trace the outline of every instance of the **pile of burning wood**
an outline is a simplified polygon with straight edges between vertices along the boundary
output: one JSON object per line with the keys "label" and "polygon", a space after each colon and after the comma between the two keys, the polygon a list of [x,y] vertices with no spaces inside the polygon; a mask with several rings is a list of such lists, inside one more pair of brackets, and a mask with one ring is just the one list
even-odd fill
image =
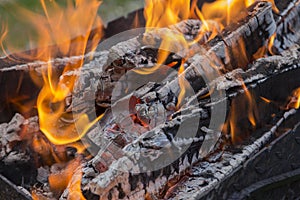
{"label": "pile of burning wood", "polygon": [[[35,18],[41,41],[54,42],[54,46],[8,55],[0,60],[0,77],[2,97],[0,133],[0,172],[18,186],[24,198],[43,199],[243,199],[248,197],[259,198],[290,198],[299,196],[299,178],[300,170],[299,139],[300,73],[300,33],[300,1],[245,1],[241,0],[205,2],[189,1],[146,1],[143,18],[140,11],[110,23],[104,29],[96,13],[99,2],[95,0],[88,3],[76,0],[76,5],[71,4],[65,10],[56,5],[47,5],[43,2],[45,15]],[[60,31],[70,23],[73,29]],[[34,13],[24,12],[30,20]],[[124,21],[133,21],[125,26]],[[4,193],[9,198],[14,198]]]}

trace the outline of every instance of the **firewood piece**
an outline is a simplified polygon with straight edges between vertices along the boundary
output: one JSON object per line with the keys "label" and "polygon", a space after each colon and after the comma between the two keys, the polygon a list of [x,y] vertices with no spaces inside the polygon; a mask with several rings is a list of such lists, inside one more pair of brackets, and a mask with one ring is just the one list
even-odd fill
{"label": "firewood piece", "polygon": [[[203,88],[205,88],[205,81],[203,76],[212,77],[216,76],[218,72],[213,66],[220,66],[229,70],[228,66],[235,68],[239,66],[233,63],[241,57],[240,53],[243,49],[236,51],[239,47],[235,46],[241,41],[247,41],[241,47],[245,48],[253,53],[258,50],[275,31],[275,22],[272,15],[271,5],[265,2],[258,2],[251,7],[252,12],[246,19],[247,23],[245,22],[235,30],[231,27],[232,31],[226,30],[222,41],[218,36],[207,44],[212,46],[210,48],[204,55],[197,54],[188,60],[189,64],[183,73],[171,81],[167,81],[166,84],[162,83],[160,87],[157,87],[151,91],[156,95],[147,94],[143,96],[136,95],[136,98],[140,100],[141,104],[147,104],[148,106],[154,102],[161,102],[168,111],[176,109],[174,106],[170,106],[170,99],[176,99],[174,103],[178,102],[178,97],[182,89],[180,86],[180,79],[185,79],[196,93]],[[253,39],[258,37],[261,34],[261,39],[259,43],[248,42],[249,37]],[[229,56],[228,62],[224,62],[225,58],[218,61],[218,55]],[[248,55],[244,64],[244,69],[250,58],[250,54]],[[232,53],[227,53],[233,50],[238,54]],[[256,50],[252,52],[251,48],[256,48]]]}
{"label": "firewood piece", "polygon": [[227,70],[231,70],[237,68],[246,68],[248,63],[253,60],[253,55],[262,47],[267,43],[267,41],[276,30],[276,25],[273,16],[272,11],[271,4],[264,2],[257,2],[248,8],[248,15],[238,23],[227,27],[216,39],[212,40],[208,43],[207,51],[208,51],[206,55],[210,58],[219,60],[220,64],[216,64],[217,66],[221,65]]}
{"label": "firewood piece", "polygon": [[[247,16],[237,24],[234,24],[225,29],[222,33],[210,41],[205,45],[205,49],[199,49],[199,52],[188,60],[186,64],[187,66],[181,77],[186,79],[194,90],[197,91],[205,85],[200,73],[198,69],[208,73],[215,73],[211,66],[211,62],[222,70],[231,70],[239,67],[246,68],[248,63],[252,60],[253,54],[260,48],[265,45],[269,37],[274,33],[276,28],[271,9],[271,4],[264,2],[258,2],[249,8]],[[165,86],[159,87],[156,91],[159,98],[163,101],[171,99],[168,95],[176,97],[180,94],[179,78],[176,78]],[[125,83],[124,88],[119,88],[120,93],[128,87]],[[102,98],[102,101],[108,102],[111,100]],[[165,102],[164,106],[167,107],[169,102]],[[98,93],[101,94],[101,87]],[[149,97],[145,95],[144,99]],[[204,51],[204,55],[200,55],[203,53]]]}
{"label": "firewood piece", "polygon": [[[96,102],[98,106],[106,108],[110,105],[111,94],[114,87],[119,78],[124,75],[126,71],[136,67],[148,65],[153,66],[157,55],[157,49],[159,46],[161,38],[165,34],[165,30],[172,30],[178,34],[182,31],[187,40],[192,40],[196,36],[202,25],[201,21],[197,20],[187,20],[165,29],[154,30],[140,35],[125,41],[117,43],[115,45],[107,47],[107,44],[99,45],[96,54],[92,61],[90,61],[83,65],[81,69],[68,72],[62,75],[61,79],[67,76],[75,76],[80,75],[74,90],[70,94],[66,101],[66,112],[74,111],[78,112],[79,111],[84,112],[88,108],[90,104],[94,104],[95,98],[96,95]],[[150,45],[145,43],[142,39],[146,36],[152,38],[153,36],[157,40],[155,44]],[[72,102],[74,98],[79,101]],[[98,91],[95,96],[94,91]],[[104,50],[106,46],[108,50]]]}
{"label": "firewood piece", "polygon": [[276,0],[274,1],[276,6],[280,12],[281,13],[291,6],[292,4],[293,3],[298,0],[288,0],[284,1],[278,0]]}
{"label": "firewood piece", "polygon": [[[0,63],[0,89],[3,95],[0,101],[0,110],[6,114],[0,116],[0,122],[6,122],[10,120],[16,112],[21,112],[21,108],[18,107],[18,104],[27,104],[27,107],[34,107],[40,88],[41,87],[36,84],[35,80],[40,80],[42,79],[42,70],[46,71],[49,66],[52,66],[53,71],[61,74],[65,66],[77,66],[83,59],[88,62],[92,54],[89,53],[84,56],[76,56],[72,57],[56,58],[48,62],[39,61],[31,62],[25,64],[15,65],[4,67]],[[31,111],[26,111],[26,116],[35,116],[37,112],[33,109],[29,110]],[[97,51],[94,55],[96,61],[99,56],[102,56],[102,52],[98,54]],[[20,97],[22,97],[25,99],[19,102]],[[33,76],[35,79],[33,81]]]}
{"label": "firewood piece", "polygon": [[30,193],[23,188],[21,189],[5,177],[4,176],[0,174],[0,185],[1,189],[0,198],[3,199],[13,199],[24,200],[28,200],[32,199]]}
{"label": "firewood piece", "polygon": [[[161,126],[155,128],[147,133],[143,134],[139,139],[123,148],[124,155],[128,155],[120,158],[112,163],[108,170],[102,173],[95,171],[92,163],[86,165],[83,170],[82,188],[98,195],[103,199],[109,198],[109,196],[117,196],[124,193],[123,198],[132,198],[130,197],[144,198],[147,193],[157,193],[162,186],[169,180],[183,173],[187,169],[202,158],[199,153],[199,149],[208,130],[204,127],[209,124],[205,119],[209,119],[209,115],[201,114],[200,127],[202,127],[197,134],[195,138],[180,138],[177,140],[173,140],[171,135],[176,133],[176,126],[188,123],[194,117],[196,112],[206,113],[209,106],[202,105],[202,109],[196,110],[191,106],[189,114],[176,117],[172,120]],[[253,68],[251,68],[245,72],[241,69],[234,70],[230,76],[226,75],[221,79],[219,85],[216,84],[216,89],[225,88],[228,92],[227,99],[235,99],[237,95],[245,95],[240,86],[247,84],[251,87],[257,88],[261,93],[266,94],[262,88],[269,91],[269,85],[268,80],[272,80],[277,81],[277,77],[283,79],[285,74],[289,76],[299,72],[299,65],[298,61],[299,51],[292,51],[283,57],[277,56],[261,59],[255,63]],[[180,153],[180,146],[191,142],[191,147],[177,160],[172,164],[164,168],[151,173],[132,174],[124,171],[138,167],[142,167],[147,164],[147,158],[153,165],[155,158],[151,157],[151,154],[156,155],[161,149],[161,147],[167,144],[174,145]],[[257,148],[262,148],[265,142],[269,142],[272,135],[274,135],[274,129],[273,131],[262,136],[254,145],[254,150],[249,151],[246,146],[245,152],[249,155],[256,152]],[[268,122],[274,110],[265,110],[267,117],[262,118],[263,123]],[[293,88],[300,86],[299,82],[294,79],[292,88],[285,89],[287,94]],[[216,173],[210,175],[221,178],[225,178],[223,174]],[[240,166],[239,161],[232,164],[232,167],[226,173],[231,171],[233,167]],[[140,156],[144,159],[142,165],[137,158]],[[235,154],[232,163],[241,155]],[[241,76],[245,78],[245,84],[240,80]],[[279,110],[277,114],[281,115],[283,113]],[[140,155],[136,157],[131,157],[130,155]],[[285,114],[283,118],[289,116]],[[279,120],[280,125],[283,120]],[[172,157],[172,153],[167,155]],[[221,101],[220,99],[215,104]],[[147,151],[147,154],[142,153]]]}
{"label": "firewood piece", "polygon": [[30,159],[28,152],[24,151],[21,149],[14,149],[12,144],[21,141],[19,134],[21,127],[25,120],[20,114],[16,114],[9,123],[6,123],[0,124],[0,147],[1,145],[0,160],[2,161],[7,165],[8,165],[15,162],[18,163],[18,162],[25,163]]}
{"label": "firewood piece", "polygon": [[[190,173],[191,175],[185,183],[179,184],[171,199],[183,199],[187,198],[198,199],[205,199],[209,198],[218,199],[238,199],[251,198],[254,192],[260,188],[263,189],[266,184],[271,188],[270,184],[286,180],[284,186],[290,178],[300,174],[293,174],[294,170],[293,164],[299,163],[299,156],[290,156],[293,155],[298,155],[299,149],[299,144],[297,144],[297,138],[299,135],[299,119],[299,113],[297,114],[294,109],[285,113],[283,117],[278,119],[276,125],[271,128],[258,139],[252,143],[241,147],[239,152],[233,153],[228,150],[224,152],[220,160],[214,163],[208,163],[202,162],[193,166]],[[268,192],[263,192],[264,196],[274,197],[274,189],[269,189]],[[293,121],[296,123],[292,126],[286,125],[287,121]],[[275,135],[282,135],[274,141]],[[279,192],[280,197],[287,193]],[[297,194],[292,195],[299,195],[299,190],[294,190]],[[282,187],[275,187],[275,190],[279,190]],[[287,143],[292,148],[286,148]],[[270,166],[270,163],[277,163],[273,166]],[[205,184],[198,184],[205,181]],[[281,177],[279,180],[275,177]],[[293,182],[292,185],[298,185]],[[206,177],[209,173],[209,178]]]}
{"label": "firewood piece", "polygon": [[280,52],[289,48],[292,46],[296,43],[300,44],[300,33],[299,35],[300,27],[300,1],[296,0],[296,1],[291,2],[289,6],[283,11],[277,19],[277,26],[276,35],[272,49],[273,53],[279,54]]}

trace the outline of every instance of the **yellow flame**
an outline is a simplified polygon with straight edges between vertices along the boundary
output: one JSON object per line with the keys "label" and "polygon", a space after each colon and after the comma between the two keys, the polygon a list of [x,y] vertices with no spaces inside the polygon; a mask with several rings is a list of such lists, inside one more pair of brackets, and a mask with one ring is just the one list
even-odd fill
{"label": "yellow flame", "polygon": [[[53,144],[60,145],[67,144],[75,142],[83,137],[89,128],[93,126],[102,116],[99,117],[92,122],[91,122],[86,114],[80,114],[72,115],[72,113],[65,113],[65,99],[71,92],[77,77],[75,76],[65,76],[61,80],[53,67],[50,63],[46,71],[43,72],[44,85],[37,99],[37,105],[39,116],[40,128],[47,137]],[[96,0],[89,1],[77,0],[74,6],[73,1],[67,1],[67,6],[64,8],[60,7],[55,1],[51,1],[51,7],[49,7],[44,0],[42,0],[41,3],[45,14],[44,23],[36,22],[38,30],[43,30],[42,32],[47,36],[46,38],[42,37],[40,39],[49,43],[47,40],[51,40],[56,44],[63,55],[84,55],[90,38],[90,32],[94,26],[100,26],[101,19],[96,15],[100,2]],[[73,66],[69,65],[65,66],[64,71],[68,71],[82,66],[83,60],[81,60],[77,65]],[[76,128],[74,123],[66,124],[62,122],[63,117],[73,120],[82,127]],[[96,46],[100,39],[100,35],[95,35],[92,39],[92,46]],[[76,36],[81,36],[75,40],[78,45],[72,45],[71,40]],[[43,51],[49,55],[48,60],[52,59],[51,52]]]}
{"label": "yellow flame", "polygon": [[[257,125],[258,115],[258,110],[256,102],[254,97],[247,88],[243,82],[242,86],[243,90],[244,90],[245,94],[244,96],[240,97],[240,99],[235,99],[233,100],[231,105],[229,114],[227,119],[224,125],[223,130],[225,133],[230,134],[232,143],[235,144],[240,142],[243,138],[247,137],[249,133],[246,129],[240,127],[245,127],[249,122],[253,129],[255,129]],[[248,122],[245,120],[247,118]]]}
{"label": "yellow flame", "polygon": [[256,119],[255,115],[256,116],[255,112],[257,112],[256,103],[255,104],[254,99],[253,97],[246,86],[244,85],[246,84],[243,84],[243,88],[245,92],[246,97],[249,104],[248,117],[249,120],[252,126],[255,127],[256,125]]}
{"label": "yellow flame", "polygon": [[276,37],[276,33],[274,33],[270,38],[268,44],[268,51],[269,51],[271,55],[275,55],[275,52],[274,54],[272,47],[273,49],[274,42]]}
{"label": "yellow flame", "polygon": [[[24,53],[19,53],[18,48],[8,41],[6,36],[10,33],[6,24],[2,23],[2,33],[0,39],[1,48],[6,52],[16,52],[17,56],[24,59],[35,60],[42,60],[48,62],[48,66],[41,69],[42,76],[37,75],[33,69],[31,76],[34,80],[34,82],[43,86],[39,94],[37,101],[37,106],[39,117],[40,128],[51,142],[58,145],[73,143],[83,137],[87,130],[92,127],[101,116],[91,122],[86,114],[79,114],[65,113],[65,99],[71,92],[78,76],[64,76],[60,79],[60,75],[65,72],[76,69],[81,67],[83,62],[83,55],[88,51],[94,50],[102,36],[102,23],[100,17],[96,14],[101,3],[97,0],[83,1],[85,0],[68,0],[60,4],[53,0],[40,0],[42,13],[35,12],[16,6],[16,11],[20,20],[24,21],[35,29],[35,35],[30,36],[28,43],[34,43],[39,49]],[[81,56],[82,59],[75,63],[64,66],[63,69],[58,69],[53,66],[50,61],[58,56],[71,56],[74,55]],[[24,101],[18,97],[9,100],[23,111],[27,111],[33,107],[28,105],[27,109],[19,103]],[[67,124],[62,122],[63,118],[71,119],[82,127],[78,127],[79,133],[73,123]],[[38,148],[38,140],[33,142]],[[93,29],[97,30],[92,32]]]}
{"label": "yellow flame", "polygon": [[177,1],[171,0],[145,0],[145,5],[144,14],[146,21],[146,27],[154,28],[165,27],[166,27],[170,25],[175,24],[183,20],[188,19],[189,15],[190,7],[190,0],[175,0]]}
{"label": "yellow flame", "polygon": [[185,96],[187,84],[185,79],[184,70],[185,70],[183,62],[182,63],[179,69],[178,74],[178,80],[180,91],[179,95],[178,96],[178,101],[176,107],[177,110],[180,109],[180,108],[183,103],[183,101]]}
{"label": "yellow flame", "polygon": [[300,87],[296,89],[292,92],[292,94],[289,98],[289,103],[288,101],[287,109],[292,109],[290,108],[299,109],[300,105]]}

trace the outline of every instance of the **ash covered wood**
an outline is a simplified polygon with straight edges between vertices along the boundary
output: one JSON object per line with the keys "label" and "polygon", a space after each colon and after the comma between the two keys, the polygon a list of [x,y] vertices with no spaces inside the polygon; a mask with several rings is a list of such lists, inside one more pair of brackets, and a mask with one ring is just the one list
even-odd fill
{"label": "ash covered wood", "polygon": [[[104,142],[113,141],[108,147],[108,152],[99,155],[84,167],[84,176],[82,183],[84,192],[90,190],[104,198],[143,198],[147,195],[153,196],[162,191],[162,196],[167,195],[169,187],[164,188],[167,182],[184,174],[189,167],[197,161],[203,159],[199,150],[200,146],[209,133],[214,131],[207,128],[209,118],[211,114],[210,106],[219,104],[202,98],[203,94],[207,94],[211,89],[204,86],[202,80],[198,86],[199,73],[196,66],[207,67],[202,65],[202,61],[207,61],[207,57],[211,57],[217,61],[217,65],[222,68],[224,73],[238,67],[247,69],[246,65],[253,59],[253,55],[260,47],[264,46],[267,40],[275,30],[275,25],[270,5],[260,2],[251,7],[252,11],[238,27],[232,26],[213,40],[204,45],[206,56],[197,55],[190,58],[186,65],[185,78],[191,83],[197,94],[189,99],[186,104],[187,108],[182,112],[176,112],[168,123],[154,123],[150,131],[140,137],[138,133],[128,138],[120,129],[113,127],[115,120],[107,109],[104,123],[108,123],[105,130]],[[108,51],[97,52],[94,60],[84,65],[79,86],[66,100],[66,111],[77,110],[87,112],[87,108],[94,100],[95,94],[89,94],[86,88],[93,87],[93,92],[98,89],[97,100],[98,106],[106,108],[110,105],[111,92],[115,82],[128,70],[140,66],[144,67],[146,59],[149,66],[154,65],[158,46],[146,46],[138,40],[134,39],[118,44]],[[287,53],[287,58],[280,57],[274,57],[257,61],[254,65],[249,65],[249,70],[245,71],[238,69],[221,77],[210,84],[210,88],[225,89],[228,93],[226,98],[219,100],[224,101],[234,99],[236,95],[243,93],[242,87],[244,83],[254,88],[262,87],[267,91],[270,85],[267,80],[277,80],[278,75],[289,76],[292,69],[298,67],[296,58]],[[173,150],[184,155],[169,166],[151,173],[133,174],[116,171],[114,167],[118,168],[125,164],[138,170],[156,159],[157,154],[164,145],[173,146]],[[171,98],[163,98],[171,96],[179,96],[179,86],[178,79],[168,84],[171,88],[162,85],[149,84],[148,92],[154,92],[157,102],[149,101],[156,107],[166,108]],[[186,122],[188,127],[192,118],[200,120],[201,127],[195,137],[172,139],[178,127]],[[186,39],[193,39],[201,26],[201,22],[194,20],[189,20],[174,28],[180,32],[184,32]],[[72,104],[72,95],[86,96],[86,101],[76,105]],[[237,59],[239,51],[244,45],[247,50],[243,59]],[[181,51],[178,55],[172,55],[170,62],[175,60],[180,62],[183,55]],[[145,92],[140,89],[134,94],[141,99],[145,99]],[[93,138],[97,132],[87,135],[96,141],[97,145],[102,144],[101,138]],[[57,63],[60,68],[71,60],[58,59]],[[138,162],[141,160],[128,156],[135,153],[144,158],[144,163]],[[80,71],[69,71],[61,77],[77,75]],[[25,68],[31,65],[14,66],[6,71]],[[187,152],[182,152],[182,146],[191,145]],[[199,105],[190,105],[192,100],[200,100]],[[34,68],[40,71],[39,67],[46,63],[38,63]],[[140,152],[146,152],[153,155],[143,157]],[[161,35],[153,33],[150,37],[156,36],[159,40]],[[265,111],[265,115],[269,115],[269,111],[274,111],[274,107],[269,110]],[[67,198],[68,192],[67,190],[61,198]],[[295,19],[295,12],[291,15],[290,19]],[[145,133],[146,129],[141,129],[139,133]],[[284,94],[292,89],[288,87]],[[159,96],[163,91],[166,96]],[[189,29],[181,28],[188,25]],[[213,148],[219,148],[220,143]],[[245,79],[243,84],[240,78]],[[293,87],[297,85],[292,81]],[[107,135],[109,127],[111,132]],[[117,178],[111,182],[112,177]],[[175,99],[174,104],[179,101]],[[272,65],[267,63],[277,63]],[[170,154],[170,158],[175,155]],[[262,120],[270,119],[267,117]],[[217,131],[216,135],[221,134]],[[137,138],[139,139],[131,144]]]}
{"label": "ash covered wood", "polygon": [[[42,71],[46,71],[49,66],[52,66],[54,73],[61,74],[65,66],[78,66],[84,58],[87,62],[91,56],[91,54],[87,54],[84,56],[76,56],[72,57],[56,58],[48,62],[38,61],[31,62],[24,64],[17,64],[15,63],[10,66],[4,67],[2,66],[4,65],[1,61],[0,76],[0,89],[3,96],[0,100],[0,107],[1,111],[6,114],[0,116],[0,122],[7,122],[13,117],[14,113],[21,111],[28,116],[35,116],[36,112],[33,108],[36,103],[36,101],[40,88],[35,81],[42,79]],[[100,56],[101,58],[103,54],[101,51],[98,55],[97,51],[94,55],[94,64]]]}
{"label": "ash covered wood", "polygon": [[[200,116],[200,128],[195,138],[186,139],[184,138],[178,138],[178,140],[172,140],[172,135],[178,124],[188,123],[194,117],[193,114],[178,116],[169,122],[156,128],[140,137],[140,139],[126,146],[122,151],[125,156],[122,156],[112,163],[105,172],[100,173],[95,171],[98,160],[93,160],[84,167],[83,172],[84,173],[82,183],[83,190],[89,190],[104,199],[112,197],[127,198],[144,198],[146,194],[155,194],[170,180],[183,173],[194,163],[202,159],[201,154],[199,150],[203,140],[209,131],[203,127],[207,127],[207,121],[205,121],[209,116],[209,109],[204,104],[197,111],[201,113]],[[224,88],[228,91],[227,98],[232,100],[237,94],[244,95],[243,90],[236,86],[243,86],[241,77],[245,78],[245,83],[250,87],[256,88],[260,91],[268,90],[269,82],[278,81],[280,76],[285,78],[299,72],[299,64],[298,62],[299,52],[295,50],[285,54],[285,58],[278,56],[262,59],[256,62],[248,71],[244,72],[239,69],[221,78],[215,85],[216,89]],[[128,170],[133,169],[140,170],[135,167],[141,167],[146,166],[149,161],[155,162],[155,158],[148,155],[157,155],[163,146],[168,143],[180,152],[180,145],[191,144],[191,148],[184,152],[182,157],[169,166],[151,173],[132,174],[118,169]],[[273,128],[272,131],[264,134],[260,140],[255,144],[255,149],[250,146],[253,153],[264,146],[274,134]],[[264,118],[261,119],[261,123],[264,124],[271,119],[271,115],[274,111],[278,112],[279,116],[283,113],[279,108],[264,109]],[[293,79],[293,86],[284,89],[291,93],[295,87],[299,87],[299,82]],[[142,164],[135,157],[129,155],[139,155],[144,158]],[[147,156],[143,156],[143,152],[147,152]],[[228,167],[229,171],[234,169]],[[282,123],[282,118],[278,123]],[[207,105],[212,105],[212,102]],[[172,157],[172,154],[167,156]]]}
{"label": "ash covered wood", "polygon": [[[96,98],[99,105],[105,107],[109,104],[111,92],[115,79],[121,76],[124,72],[124,66],[130,68],[138,66],[138,63],[142,63],[142,59],[149,61],[156,56],[157,46],[151,48],[144,45],[138,41],[134,39],[118,45],[110,49],[110,58],[105,57],[106,52],[96,52],[94,56],[94,61],[86,65],[83,68],[83,74],[82,87],[98,84],[93,80],[100,79],[98,93]],[[37,62],[14,66],[11,62],[10,67],[2,68],[1,71],[1,78],[3,90],[6,98],[3,99],[3,110],[8,114],[5,116],[1,116],[3,122],[8,120],[18,108],[13,100],[20,95],[26,97],[22,103],[26,102],[30,102],[30,105],[34,105],[37,94],[38,96],[39,88],[34,83],[29,74],[33,72],[34,75],[38,77],[43,66],[48,66],[49,63]],[[239,37],[247,38],[247,40],[243,40],[243,42],[252,41],[251,38],[256,41],[249,46],[246,45],[249,50],[249,59],[251,59],[251,55],[265,42],[265,38],[256,36],[260,32],[266,32],[266,34],[262,34],[267,37],[271,32],[273,24],[268,21],[270,18],[266,17],[267,21],[258,21],[255,19],[265,19],[265,16],[269,16],[270,9],[266,8],[260,8],[261,14],[258,13],[256,17],[254,12],[249,14],[248,19],[243,23],[242,30],[236,31],[228,35],[234,28],[229,28],[227,32],[223,34],[227,39],[227,41],[219,41],[218,43],[219,47],[216,49],[218,56],[225,56],[224,48],[228,50],[229,58],[232,53],[233,46],[240,45]],[[176,26],[172,29],[182,30],[185,34],[186,38],[192,39],[201,27],[201,22],[196,20],[190,20],[180,23],[183,25]],[[59,72],[66,65],[75,65],[83,59],[79,57],[71,57],[69,58],[59,58],[51,61],[54,69]],[[106,73],[99,74],[101,71],[103,65],[107,66],[113,63],[118,66],[112,67],[108,67]],[[8,76],[14,76],[21,78],[17,81],[6,80]],[[78,91],[77,89],[73,92],[79,95],[87,95],[83,90]],[[28,114],[29,116],[33,116],[36,112],[31,110]],[[224,42],[227,42],[230,47],[224,47]],[[88,59],[90,56],[88,53],[85,57],[89,63]],[[256,29],[249,30],[249,27],[256,27]],[[80,110],[85,104],[81,105],[78,105]],[[66,102],[66,107],[69,107],[69,102]],[[140,52],[140,56],[137,54],[132,52]],[[72,74],[70,71],[67,75],[68,77]],[[73,73],[78,75],[79,71]],[[259,24],[262,26],[257,26],[254,24]],[[70,97],[67,101],[71,100],[71,95]],[[212,41],[208,46],[212,45]],[[267,27],[271,28],[269,31]],[[17,91],[13,93],[10,91]],[[262,27],[266,28],[265,31]],[[72,109],[73,107],[68,108]]]}
{"label": "ash covered wood", "polygon": [[39,127],[37,123],[37,117],[26,119],[22,116],[20,114],[16,114],[9,123],[0,124],[0,172],[16,184],[20,186],[26,187],[28,189],[30,184],[34,183],[34,177],[36,173],[34,166],[34,161],[32,158],[32,151],[28,145],[27,147],[27,142],[23,134],[29,134],[29,137],[36,132],[39,131]]}
{"label": "ash covered wood", "polygon": [[[21,126],[25,123],[26,123],[24,117],[19,114],[16,114],[9,123],[4,123],[0,125],[0,136],[1,142],[0,144],[1,148],[0,159],[4,164],[8,165],[14,163],[25,163],[29,161],[30,157],[28,152],[27,151],[20,148],[15,148],[13,144],[16,143],[22,142],[22,139],[20,135],[21,130]],[[31,133],[29,130],[29,134]]]}
{"label": "ash covered wood", "polygon": [[[270,4],[263,2],[259,2],[249,8],[248,15],[237,24],[232,25],[227,28],[219,35],[198,50],[197,47],[191,47],[195,52],[196,56],[188,55],[190,50],[180,47],[175,51],[180,55],[178,59],[171,58],[169,62],[177,61],[179,67],[182,59],[190,58],[187,63],[187,68],[184,73],[186,79],[190,82],[194,82],[192,86],[197,85],[201,86],[198,80],[200,75],[197,66],[208,58],[212,59],[206,62],[212,62],[223,70],[231,70],[240,67],[245,67],[253,58],[254,53],[260,48],[265,45],[268,39],[275,31],[275,24],[272,13]],[[159,42],[146,48],[144,42],[137,38],[123,42],[110,49],[110,65],[105,68],[99,83],[96,100],[97,104],[104,107],[109,105],[111,98],[112,91],[118,79],[128,70],[137,67],[151,67],[155,63],[155,59],[159,46]],[[174,27],[178,30],[183,31],[187,40],[193,39],[201,26],[201,22],[192,20],[180,24]],[[162,29],[149,34],[151,39],[156,38],[160,38],[166,30]],[[178,94],[178,79],[171,84],[173,88],[176,88],[175,94]],[[240,57],[240,51],[245,51],[244,55]],[[124,88],[120,88],[122,91]],[[166,64],[168,63],[167,59]]]}

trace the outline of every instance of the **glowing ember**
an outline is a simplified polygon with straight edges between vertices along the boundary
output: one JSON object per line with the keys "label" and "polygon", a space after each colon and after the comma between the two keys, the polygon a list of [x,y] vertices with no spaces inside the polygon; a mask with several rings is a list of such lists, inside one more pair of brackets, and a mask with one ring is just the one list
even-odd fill
{"label": "glowing ember", "polygon": [[[71,180],[73,175],[78,167],[79,167],[81,163],[80,159],[76,159],[71,161],[65,166],[61,166],[61,169],[58,169],[49,176],[49,184],[52,190],[53,191],[60,192],[67,188],[68,185]],[[81,193],[81,189],[79,192]]]}

